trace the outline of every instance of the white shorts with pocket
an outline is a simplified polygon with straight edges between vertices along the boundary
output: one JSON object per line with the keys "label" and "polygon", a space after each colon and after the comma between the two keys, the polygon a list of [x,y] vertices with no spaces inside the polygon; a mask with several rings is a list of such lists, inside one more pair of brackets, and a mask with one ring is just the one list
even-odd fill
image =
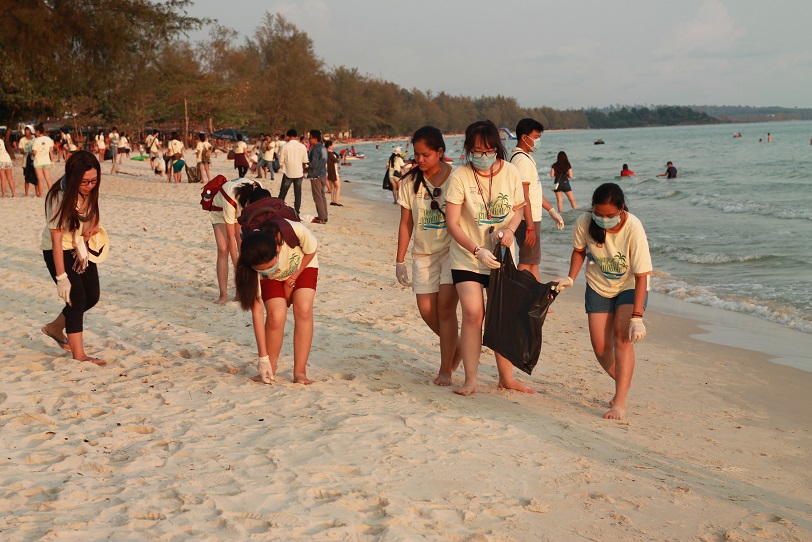
{"label": "white shorts with pocket", "polygon": [[412,268],[412,286],[414,294],[427,294],[439,292],[440,285],[445,284],[453,285],[450,265],[449,248],[447,247],[440,252],[429,254],[412,254],[413,265]]}

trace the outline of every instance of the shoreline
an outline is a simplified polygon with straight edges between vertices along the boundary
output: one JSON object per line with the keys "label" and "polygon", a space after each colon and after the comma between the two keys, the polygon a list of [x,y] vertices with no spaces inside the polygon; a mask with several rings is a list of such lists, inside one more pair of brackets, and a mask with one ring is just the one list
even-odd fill
{"label": "shoreline", "polygon": [[[394,241],[398,207],[361,198],[351,183],[342,185],[343,208],[330,208],[329,224],[311,226],[321,246],[313,348],[308,373],[317,382],[308,388],[292,384],[292,321],[288,322],[275,385],[254,384],[256,351],[249,316],[233,302],[215,307],[214,242],[208,215],[197,206],[201,185],[168,185],[139,165],[128,164],[118,176],[108,176],[103,165],[102,221],[112,240],[110,256],[100,267],[102,301],[85,317],[88,352],[112,360],[106,368],[73,363],[38,328],[60,308],[36,241],[42,228],[42,201],[2,201],[7,258],[0,262],[4,274],[1,343],[12,362],[0,365],[0,379],[7,383],[0,395],[3,455],[0,459],[0,502],[5,510],[0,529],[9,541],[49,538],[80,541],[104,538],[346,540],[693,540],[773,538],[798,541],[812,538],[810,451],[812,447],[811,373],[767,362],[764,354],[697,341],[702,322],[650,310],[647,315],[648,336],[637,348],[637,368],[626,419],[617,423],[600,418],[614,387],[592,355],[578,284],[557,298],[545,325],[542,358],[532,376],[516,374],[539,392],[533,396],[497,389],[493,355],[482,353],[480,393],[466,399],[431,383],[439,365],[438,342],[418,315],[412,290],[400,287],[394,277]],[[314,214],[308,182],[303,189],[302,214]],[[230,165],[218,156],[213,172],[232,175]],[[277,192],[279,180],[264,184]]]}

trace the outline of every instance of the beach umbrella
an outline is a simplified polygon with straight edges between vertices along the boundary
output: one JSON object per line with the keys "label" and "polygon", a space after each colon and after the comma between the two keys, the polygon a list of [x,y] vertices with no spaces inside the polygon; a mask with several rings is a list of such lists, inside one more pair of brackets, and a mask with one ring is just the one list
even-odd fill
{"label": "beach umbrella", "polygon": [[221,139],[235,141],[237,140],[237,135],[242,134],[244,140],[247,140],[248,138],[246,134],[233,128],[225,128],[217,131],[211,134],[211,137],[218,139]]}

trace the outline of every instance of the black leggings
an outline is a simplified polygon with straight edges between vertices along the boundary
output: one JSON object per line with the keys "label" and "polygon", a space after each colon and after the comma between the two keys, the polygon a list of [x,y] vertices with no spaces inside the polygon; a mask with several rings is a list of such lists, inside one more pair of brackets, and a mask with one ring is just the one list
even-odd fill
{"label": "black leggings", "polygon": [[248,167],[242,166],[237,166],[239,178],[245,178],[245,176],[248,170]]}
{"label": "black leggings", "polygon": [[[63,254],[65,269],[71,284],[70,298],[71,305],[66,304],[62,312],[65,317],[67,334],[83,332],[83,314],[98,303],[100,292],[98,271],[95,263],[89,262],[84,274],[78,274],[72,269],[75,259],[74,252],[65,250]],[[45,262],[54,282],[56,282],[56,271],[52,250],[44,250],[43,255]]]}

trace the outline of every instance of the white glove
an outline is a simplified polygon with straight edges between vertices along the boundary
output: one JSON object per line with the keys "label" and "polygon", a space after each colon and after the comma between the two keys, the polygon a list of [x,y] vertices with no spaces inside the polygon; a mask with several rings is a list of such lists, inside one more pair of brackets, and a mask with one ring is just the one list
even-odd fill
{"label": "white glove", "polygon": [[556,292],[560,292],[565,289],[571,287],[573,284],[573,279],[567,276],[568,277],[559,278],[555,279],[556,286],[555,287]]}
{"label": "white glove", "polygon": [[410,286],[410,283],[408,275],[408,270],[405,262],[396,262],[396,277],[398,281],[401,285],[406,287]]}
{"label": "white glove", "polygon": [[57,291],[58,295],[66,304],[71,305],[70,296],[71,288],[71,284],[66,273],[62,273],[56,277],[57,283]]}
{"label": "white glove", "polygon": [[553,208],[548,209],[548,213],[552,219],[556,222],[557,229],[561,231],[564,227],[564,221],[560,214]]}
{"label": "white glove", "polygon": [[646,329],[642,318],[637,317],[633,317],[630,321],[629,330],[629,341],[634,344],[640,342],[645,338],[646,334]]}
{"label": "white glove", "polygon": [[269,360],[269,356],[266,355],[258,358],[258,364],[257,368],[259,375],[261,381],[266,384],[270,384],[275,381],[275,380]]}
{"label": "white glove", "polygon": [[501,265],[496,259],[493,253],[487,249],[483,248],[480,248],[477,254],[476,258],[487,267],[491,269],[498,269]]}

